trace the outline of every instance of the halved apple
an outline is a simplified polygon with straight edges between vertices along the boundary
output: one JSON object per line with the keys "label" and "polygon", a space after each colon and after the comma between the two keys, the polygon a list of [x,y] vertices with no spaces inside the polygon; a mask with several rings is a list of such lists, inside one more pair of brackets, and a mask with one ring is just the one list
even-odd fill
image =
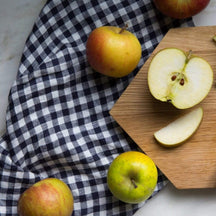
{"label": "halved apple", "polygon": [[210,90],[212,86],[213,80],[213,72],[211,67],[207,61],[200,57],[193,56],[190,51],[189,53],[185,53],[181,50],[176,48],[165,48],[157,53],[153,58],[150,64],[148,72],[148,83],[151,94],[157,99],[163,101],[171,102],[176,108],[183,109],[189,108],[199,103],[206,97]]}
{"label": "halved apple", "polygon": [[203,117],[203,108],[199,107],[180,117],[163,128],[154,133],[154,136],[157,141],[164,146],[169,147],[173,147],[178,145],[182,143],[192,136],[199,126]]}

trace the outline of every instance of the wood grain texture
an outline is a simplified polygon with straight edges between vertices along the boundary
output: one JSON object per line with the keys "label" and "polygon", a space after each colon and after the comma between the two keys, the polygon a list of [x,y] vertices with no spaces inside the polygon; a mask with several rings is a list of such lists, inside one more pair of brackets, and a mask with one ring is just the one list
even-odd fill
{"label": "wood grain texture", "polygon": [[[171,29],[165,36],[161,42],[153,52],[149,59],[145,63],[131,83],[113,107],[110,112],[112,116],[145,153],[151,157],[158,167],[176,187],[180,189],[199,188],[212,188],[216,187],[216,88],[215,84],[216,72],[216,44],[212,41],[212,37],[216,32],[216,26],[209,26],[205,27],[192,27]],[[163,147],[157,143],[153,136],[153,133],[193,108],[185,110],[179,110],[175,108],[170,104],[156,100],[152,96],[149,91],[147,81],[147,73],[149,64],[153,56],[160,50],[169,47],[176,47],[186,51],[192,50],[194,55],[202,57],[208,61],[214,72],[214,82],[211,90],[207,97],[197,106],[202,106],[204,111],[203,119],[200,126],[194,135],[183,144],[175,148],[170,148]]]}

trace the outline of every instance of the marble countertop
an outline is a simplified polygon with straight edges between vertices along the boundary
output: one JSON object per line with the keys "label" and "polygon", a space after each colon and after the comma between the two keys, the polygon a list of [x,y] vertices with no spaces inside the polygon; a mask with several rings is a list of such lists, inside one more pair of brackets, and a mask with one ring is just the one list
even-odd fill
{"label": "marble countertop", "polygon": [[[13,0],[0,0],[0,76],[0,122],[0,135],[4,133],[5,125],[5,116],[7,104],[7,99],[10,88],[15,79],[26,38],[31,31],[33,24],[46,0],[21,0],[17,1]],[[177,190],[170,182],[168,185],[148,202],[141,209],[136,212],[134,216],[148,215],[153,216],[159,215],[162,216],[181,216],[179,215],[201,216],[206,215],[211,216],[215,215],[216,207],[216,189]],[[197,15],[193,17],[194,22],[196,26],[216,25],[216,0],[211,0],[211,1],[207,8]]]}

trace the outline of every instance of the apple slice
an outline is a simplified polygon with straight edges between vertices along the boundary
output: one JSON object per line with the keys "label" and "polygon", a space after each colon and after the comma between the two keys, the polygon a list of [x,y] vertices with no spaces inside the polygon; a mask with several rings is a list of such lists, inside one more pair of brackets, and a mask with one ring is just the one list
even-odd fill
{"label": "apple slice", "polygon": [[211,67],[206,60],[203,59],[203,58],[192,56],[190,51],[187,55],[182,50],[175,48],[165,48],[157,53],[153,58],[150,64],[148,72],[148,83],[151,94],[157,99],[163,101],[171,102],[176,108],[183,109],[189,108],[194,106],[202,101],[206,97],[210,90],[212,86],[213,80],[213,72]]}
{"label": "apple slice", "polygon": [[192,136],[199,126],[203,117],[203,108],[199,107],[180,117],[163,128],[154,133],[154,136],[158,142],[164,146],[169,147],[174,147],[182,143]]}

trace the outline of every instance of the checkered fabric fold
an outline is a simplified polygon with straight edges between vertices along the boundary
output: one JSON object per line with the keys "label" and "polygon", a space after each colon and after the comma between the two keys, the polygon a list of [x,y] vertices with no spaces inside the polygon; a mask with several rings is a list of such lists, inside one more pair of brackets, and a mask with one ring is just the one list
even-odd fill
{"label": "checkered fabric fold", "polygon": [[[96,0],[92,1],[86,0],[81,1],[55,0],[49,0],[42,10],[26,42],[17,76],[9,95],[6,124],[6,131],[0,140],[0,215],[17,215],[17,202],[21,193],[37,181],[49,177],[59,178],[68,184],[74,195],[74,215],[119,215],[133,215],[136,210],[146,202],[136,205],[126,204],[114,198],[108,189],[106,182],[107,171],[110,164],[118,154],[131,150],[138,150],[137,146],[111,117],[109,111],[165,34],[170,28],[193,25],[191,19],[178,21],[171,19],[160,14],[150,0],[118,0],[102,1]],[[142,57],[137,68],[130,75],[119,79],[107,77],[93,71],[86,60],[85,46],[89,33],[97,27],[104,25],[110,25],[123,27],[126,22],[129,26],[128,30],[137,36],[142,46]],[[163,174],[159,172],[158,184],[153,194],[154,195],[166,184],[167,180]]]}

